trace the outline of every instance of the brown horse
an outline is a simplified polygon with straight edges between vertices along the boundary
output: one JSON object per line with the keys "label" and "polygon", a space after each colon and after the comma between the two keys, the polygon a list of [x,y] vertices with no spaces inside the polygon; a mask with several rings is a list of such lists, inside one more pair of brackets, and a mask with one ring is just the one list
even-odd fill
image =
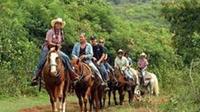
{"label": "brown horse", "polygon": [[[94,83],[95,80],[92,74],[94,73],[92,72],[90,67],[86,64],[82,62],[81,61],[81,60],[73,58],[71,62],[74,68],[76,73],[80,75],[81,78],[80,81],[77,82],[75,86],[75,91],[77,96],[79,100],[80,110],[80,112],[85,111],[83,112],[87,112],[87,103],[89,100],[90,98],[90,112],[92,111],[93,105],[93,101],[94,99],[97,103],[97,99],[98,101],[97,96],[95,99],[96,93],[96,91]],[[84,110],[83,107],[83,103],[84,101]],[[98,108],[96,108],[96,111],[98,111]],[[96,107],[98,107],[97,105]],[[83,101],[82,100],[83,98]]]}
{"label": "brown horse", "polygon": [[[113,97],[114,99],[115,105],[118,105],[118,103],[116,99],[116,89],[117,91],[119,87],[118,86],[118,82],[114,74],[115,73],[111,71],[110,73],[109,71],[109,78],[108,85],[109,89],[108,94],[108,104],[110,107],[111,103],[110,101],[111,97],[111,93],[113,93]],[[104,107],[105,105],[106,95],[103,97],[105,97],[104,100]]]}
{"label": "brown horse", "polygon": [[120,105],[122,105],[124,100],[125,92],[126,91],[128,92],[129,98],[129,103],[131,103],[133,99],[133,95],[134,87],[135,83],[134,85],[134,81],[130,81],[130,80],[128,81],[126,80],[124,75],[121,71],[120,69],[116,68],[115,67],[114,72],[116,77],[118,81],[118,90],[120,102]]}
{"label": "brown horse", "polygon": [[52,110],[53,112],[58,111],[57,106],[57,101],[59,104],[59,108],[60,112],[65,112],[65,105],[66,91],[68,90],[69,82],[69,72],[65,71],[64,65],[60,56],[59,55],[58,51],[54,49],[55,50],[50,50],[47,56],[47,59],[43,68],[42,72],[42,76],[44,80],[45,84],[45,87],[49,95],[51,104],[52,106]]}

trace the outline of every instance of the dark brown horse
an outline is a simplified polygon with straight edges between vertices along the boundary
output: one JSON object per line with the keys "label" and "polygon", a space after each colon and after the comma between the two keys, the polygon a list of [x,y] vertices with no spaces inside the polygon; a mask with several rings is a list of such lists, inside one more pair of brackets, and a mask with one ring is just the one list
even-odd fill
{"label": "dark brown horse", "polygon": [[[114,72],[110,71],[112,72],[109,72],[109,78],[108,85],[109,89],[108,94],[108,104],[110,107],[111,103],[110,101],[111,97],[111,93],[113,93],[113,97],[114,99],[115,105],[118,105],[118,103],[116,99],[116,90],[118,90],[119,89],[118,84],[118,82],[115,76]],[[106,94],[104,97],[104,105],[105,107]]]}
{"label": "dark brown horse", "polygon": [[[97,94],[96,89],[95,82],[94,82],[95,80],[92,74],[94,73],[92,72],[90,67],[86,64],[82,62],[78,59],[73,58],[71,62],[74,68],[76,73],[80,75],[81,78],[80,81],[77,82],[75,86],[75,91],[77,96],[79,100],[80,110],[80,112],[85,111],[83,112],[87,112],[87,103],[89,100],[90,98],[90,112],[92,112],[93,106],[93,102],[95,99],[96,103],[96,111],[98,111],[98,98],[96,94]],[[83,107],[83,101],[84,103],[84,110]]]}
{"label": "dark brown horse", "polygon": [[120,105],[122,105],[124,100],[125,92],[126,91],[128,92],[129,98],[128,96],[129,100],[129,103],[131,103],[133,99],[134,85],[135,85],[134,81],[129,81],[131,80],[127,81],[124,75],[121,71],[120,69],[115,68],[114,72],[116,79],[117,77],[118,85],[118,90],[120,102]]}
{"label": "dark brown horse", "polygon": [[45,87],[49,95],[51,104],[52,106],[52,110],[53,112],[58,111],[57,106],[57,101],[59,104],[59,108],[60,112],[65,112],[65,105],[66,91],[68,90],[69,82],[69,72],[65,71],[64,65],[62,61],[60,56],[59,55],[58,51],[54,49],[55,50],[50,50],[47,56],[47,59],[43,68],[42,72],[42,76],[44,80],[45,84]]}

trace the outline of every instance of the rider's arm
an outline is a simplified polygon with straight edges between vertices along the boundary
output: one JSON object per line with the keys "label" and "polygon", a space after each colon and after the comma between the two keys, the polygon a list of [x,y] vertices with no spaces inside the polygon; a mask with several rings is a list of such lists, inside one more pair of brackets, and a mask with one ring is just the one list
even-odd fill
{"label": "rider's arm", "polygon": [[85,56],[84,54],[84,58],[91,59],[93,58],[93,49],[91,45],[92,44],[87,44],[86,50],[87,51]]}
{"label": "rider's arm", "polygon": [[106,50],[105,47],[100,47],[101,49],[102,55],[100,59],[99,58],[98,63],[102,62],[104,59],[106,54]]}
{"label": "rider's arm", "polygon": [[102,62],[104,60],[105,54],[104,52],[101,57],[98,61],[98,62]]}
{"label": "rider's arm", "polygon": [[72,57],[78,57],[77,48],[78,50],[78,43],[76,43],[73,48],[72,53]]}
{"label": "rider's arm", "polygon": [[115,58],[114,64],[114,68],[118,68],[117,62],[117,58]]}
{"label": "rider's arm", "polygon": [[105,54],[104,60],[107,60],[108,58],[108,54]]}

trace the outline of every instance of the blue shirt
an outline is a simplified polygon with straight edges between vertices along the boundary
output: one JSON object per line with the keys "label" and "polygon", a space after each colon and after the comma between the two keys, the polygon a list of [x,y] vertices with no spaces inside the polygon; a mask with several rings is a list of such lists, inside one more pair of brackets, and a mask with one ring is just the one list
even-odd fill
{"label": "blue shirt", "polygon": [[[85,57],[86,61],[84,62],[88,63],[92,62],[93,53],[93,49],[90,43],[86,43],[85,53]],[[73,48],[72,53],[72,57],[80,57],[80,52],[81,44],[80,43],[76,43]]]}

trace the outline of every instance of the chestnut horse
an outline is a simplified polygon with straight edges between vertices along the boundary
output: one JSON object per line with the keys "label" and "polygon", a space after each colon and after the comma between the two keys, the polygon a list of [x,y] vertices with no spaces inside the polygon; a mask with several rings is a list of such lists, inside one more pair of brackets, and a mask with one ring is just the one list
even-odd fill
{"label": "chestnut horse", "polygon": [[[90,101],[89,104],[90,102],[90,112],[92,112],[93,105],[93,101],[94,99],[97,103],[97,99],[98,101],[97,97],[95,98],[93,97],[97,96],[96,94],[96,90],[94,84],[95,79],[94,78],[92,74],[93,74],[92,70],[91,69],[88,65],[84,63],[79,59],[74,58],[74,59],[71,60],[72,66],[74,67],[75,71],[79,76],[80,74],[81,79],[75,84],[75,91],[79,101],[80,111],[81,112],[87,112],[87,102]],[[98,111],[98,108],[96,108],[96,111]],[[84,109],[83,106],[83,101],[84,103]]]}
{"label": "chestnut horse", "polygon": [[[133,94],[135,87],[134,88],[135,84],[136,86],[135,81],[130,81],[132,80],[127,81],[125,78],[124,74],[122,73],[120,69],[116,68],[114,70],[115,77],[117,78],[118,82],[118,90],[120,102],[120,105],[122,105],[124,100],[125,92],[126,91],[128,92],[129,98],[128,96],[129,100],[129,103],[131,103],[133,99]],[[115,102],[116,104],[116,101]]]}
{"label": "chestnut horse", "polygon": [[44,80],[45,84],[45,87],[49,95],[51,104],[52,106],[52,110],[53,112],[58,111],[57,103],[59,104],[59,108],[60,112],[65,112],[65,105],[66,91],[68,90],[69,82],[69,72],[65,71],[64,65],[60,56],[59,55],[58,50],[52,49],[54,50],[50,50],[47,56],[47,58],[44,66],[42,72],[42,76]]}

